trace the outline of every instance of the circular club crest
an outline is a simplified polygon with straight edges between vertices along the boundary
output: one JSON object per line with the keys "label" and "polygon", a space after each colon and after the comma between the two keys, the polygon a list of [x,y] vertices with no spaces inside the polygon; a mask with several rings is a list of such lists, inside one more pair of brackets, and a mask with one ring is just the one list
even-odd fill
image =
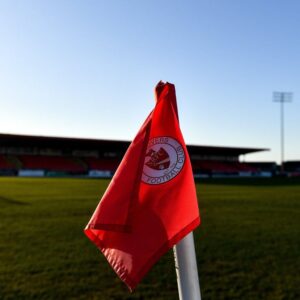
{"label": "circular club crest", "polygon": [[151,139],[148,144],[144,164],[142,177],[142,181],[147,184],[155,185],[164,183],[169,181],[178,175],[182,169],[185,161],[185,153],[180,143],[176,140],[170,137],[157,137]]}

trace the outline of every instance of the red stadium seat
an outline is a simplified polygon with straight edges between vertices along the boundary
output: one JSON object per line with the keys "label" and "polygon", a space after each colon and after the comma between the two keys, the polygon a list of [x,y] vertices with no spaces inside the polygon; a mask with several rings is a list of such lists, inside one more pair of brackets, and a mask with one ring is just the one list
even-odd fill
{"label": "red stadium seat", "polygon": [[120,162],[118,159],[114,159],[98,158],[85,158],[85,162],[86,162],[90,170],[99,170],[115,172]]}
{"label": "red stadium seat", "polygon": [[0,169],[5,170],[10,170],[15,169],[15,166],[13,165],[7,160],[5,155],[0,155]]}
{"label": "red stadium seat", "polygon": [[48,156],[32,155],[21,155],[23,156],[18,156],[23,165],[23,169],[30,169],[34,170],[37,169],[41,169],[49,171],[55,171],[76,172],[82,172],[86,171],[86,169],[83,164],[78,163],[78,161],[76,161],[71,157]]}

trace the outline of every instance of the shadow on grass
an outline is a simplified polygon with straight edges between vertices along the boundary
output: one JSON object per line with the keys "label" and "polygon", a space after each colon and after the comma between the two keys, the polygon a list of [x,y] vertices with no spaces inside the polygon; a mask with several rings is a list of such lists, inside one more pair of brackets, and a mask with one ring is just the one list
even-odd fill
{"label": "shadow on grass", "polygon": [[272,177],[274,178],[218,178],[198,179],[197,178],[196,183],[202,184],[223,185],[248,186],[291,186],[300,185],[300,177],[289,178],[287,177],[280,177],[276,178]]}
{"label": "shadow on grass", "polygon": [[0,204],[3,203],[1,204],[17,205],[29,205],[29,203],[20,201],[18,200],[13,199],[1,196],[0,197]]}

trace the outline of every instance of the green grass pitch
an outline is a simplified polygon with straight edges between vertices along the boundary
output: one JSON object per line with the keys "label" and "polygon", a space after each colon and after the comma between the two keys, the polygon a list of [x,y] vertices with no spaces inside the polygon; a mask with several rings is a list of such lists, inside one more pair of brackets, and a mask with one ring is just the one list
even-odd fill
{"label": "green grass pitch", "polygon": [[[83,233],[83,229],[88,221],[107,185],[108,180],[76,179],[61,179],[0,178],[0,299],[156,299],[178,299],[172,251],[163,256],[143,280],[134,293],[130,294],[125,285],[119,280],[102,255]],[[300,180],[292,179],[234,179],[229,180],[213,180],[196,183],[202,220],[201,226],[195,231],[195,241],[202,296],[204,300],[237,299],[249,300],[264,299],[300,299]]]}

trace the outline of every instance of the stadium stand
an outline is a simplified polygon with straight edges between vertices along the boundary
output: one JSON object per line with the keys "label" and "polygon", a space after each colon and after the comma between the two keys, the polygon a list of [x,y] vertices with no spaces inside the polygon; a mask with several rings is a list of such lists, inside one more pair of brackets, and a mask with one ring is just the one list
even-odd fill
{"label": "stadium stand", "polygon": [[13,176],[17,174],[17,165],[12,162],[11,163],[10,156],[0,154],[0,176]]}
{"label": "stadium stand", "polygon": [[194,172],[217,174],[217,173],[224,174],[238,174],[242,172],[248,172],[255,173],[259,170],[258,169],[249,165],[245,163],[236,162],[224,161],[207,161],[203,160],[205,161],[193,161],[193,166]]}
{"label": "stadium stand", "polygon": [[15,168],[15,166],[9,162],[9,161],[5,155],[0,155],[0,169],[5,170],[10,170]]}
{"label": "stadium stand", "polygon": [[[71,175],[109,177],[115,172],[130,143],[131,142],[125,141],[53,137],[0,134],[0,175],[41,176],[66,176]],[[268,150],[266,149],[227,147],[203,146],[189,145],[187,147],[191,160],[195,177],[204,176],[210,177],[219,176],[259,176],[261,172],[268,171],[272,173],[275,163],[266,164],[260,163],[243,163],[239,161],[239,156],[261,151]]]}
{"label": "stadium stand", "polygon": [[42,169],[48,171],[63,171],[73,173],[71,172],[76,173],[85,172],[86,170],[82,165],[75,161],[70,157],[63,157],[34,155],[20,155],[22,156],[18,156],[18,157],[21,162],[23,167],[21,168],[26,169],[32,169],[30,170],[38,169]]}
{"label": "stadium stand", "polygon": [[289,174],[289,176],[300,176],[300,161],[288,161],[284,163],[284,168],[285,172],[288,172]]}
{"label": "stadium stand", "polygon": [[276,163],[274,162],[247,162],[247,165],[251,167],[256,169],[256,171],[258,174],[262,174],[268,176],[272,176],[276,174],[278,169],[278,167]]}
{"label": "stadium stand", "polygon": [[119,160],[115,159],[107,158],[109,159],[99,158],[85,158],[85,162],[86,162],[90,170],[99,170],[115,172],[120,162]]}
{"label": "stadium stand", "polygon": [[236,168],[241,172],[245,171],[246,172],[258,172],[258,169],[256,167],[249,165],[251,164],[245,163],[235,163]]}

